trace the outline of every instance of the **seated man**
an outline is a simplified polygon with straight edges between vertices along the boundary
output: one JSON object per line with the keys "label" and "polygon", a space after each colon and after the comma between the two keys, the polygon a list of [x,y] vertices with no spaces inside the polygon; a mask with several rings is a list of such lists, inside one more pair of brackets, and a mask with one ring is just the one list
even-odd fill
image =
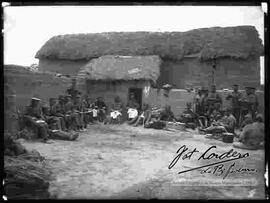
{"label": "seated man", "polygon": [[[59,119],[55,117],[50,114],[50,106],[45,105],[42,106],[42,111],[45,121],[48,125],[48,128],[51,129],[61,129],[61,124]],[[50,98],[50,104],[51,106],[52,100],[52,98]]]}
{"label": "seated man", "polygon": [[143,104],[142,112],[141,113],[138,117],[134,125],[135,127],[142,123],[143,125],[144,126],[150,122],[151,118],[151,110],[149,106],[149,104]]}
{"label": "seated man", "polygon": [[251,113],[249,113],[245,115],[244,118],[244,119],[241,124],[240,127],[241,131],[246,125],[253,123],[252,117]]}
{"label": "seated man", "polygon": [[227,109],[225,112],[225,117],[223,117],[220,121],[223,126],[224,126],[227,131],[227,132],[232,133],[234,134],[235,132],[236,122],[236,118],[233,116],[232,111],[231,109]]}
{"label": "seated man", "polygon": [[130,95],[127,105],[126,105],[128,117],[128,124],[134,124],[132,123],[136,122],[138,115],[140,106],[136,100],[135,97],[134,93],[130,93]]}
{"label": "seated man", "polygon": [[31,101],[31,105],[28,107],[24,116],[24,117],[26,121],[26,125],[28,125],[32,128],[34,129],[38,136],[42,138],[43,142],[48,143],[49,143],[48,140],[49,135],[48,132],[48,125],[45,121],[45,119],[43,115],[42,110],[40,106],[40,99],[36,98],[33,97]]}
{"label": "seated man", "polygon": [[114,99],[114,104],[112,106],[110,114],[108,117],[108,118],[105,123],[111,123],[115,122],[117,123],[121,123],[122,119],[123,109],[124,107],[119,96],[116,96]]}
{"label": "seated man", "polygon": [[187,128],[190,128],[195,129],[197,121],[198,116],[197,114],[193,112],[191,103],[188,102],[186,105],[187,106],[186,109],[181,115],[180,119],[177,120],[180,122],[185,123]]}
{"label": "seated man", "polygon": [[243,130],[240,134],[239,142],[236,142],[232,145],[236,148],[248,149],[252,150],[256,150],[262,148],[263,148],[264,144],[265,131],[265,127],[264,125],[262,116],[260,115],[261,114],[257,115],[253,123],[251,124],[246,125],[243,129]]}
{"label": "seated man", "polygon": [[201,131],[203,131],[209,134],[221,133],[225,132],[234,133],[236,123],[236,119],[235,118],[232,114],[232,113],[230,109],[228,109],[224,112],[226,112],[224,116],[216,121],[217,120],[213,120],[211,126],[205,129],[201,129]]}
{"label": "seated man", "polygon": [[175,121],[175,118],[173,112],[171,110],[171,106],[167,105],[166,105],[164,109],[163,108],[163,112],[162,110],[160,114],[159,120],[168,121]]}
{"label": "seated man", "polygon": [[56,122],[58,126],[58,129],[61,130],[66,131],[66,126],[64,116],[61,112],[61,105],[59,104],[60,100],[59,103],[56,98],[51,98],[50,101],[50,113],[49,115],[51,116],[51,120],[52,122]]}
{"label": "seated man", "polygon": [[103,102],[103,97],[98,97],[95,102],[94,105],[95,105],[95,109],[97,109],[97,118],[99,122],[103,122],[106,117],[106,113],[107,107],[104,101]]}

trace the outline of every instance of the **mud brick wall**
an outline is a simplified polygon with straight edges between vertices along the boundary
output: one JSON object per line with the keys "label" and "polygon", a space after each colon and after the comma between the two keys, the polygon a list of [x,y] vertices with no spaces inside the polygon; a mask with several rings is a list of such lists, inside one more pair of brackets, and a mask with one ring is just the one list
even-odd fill
{"label": "mud brick wall", "polygon": [[[160,90],[159,94],[156,89],[151,89],[150,91],[149,98],[146,100],[153,106],[155,106],[160,107],[165,105],[166,104],[170,105],[172,110],[176,115],[180,114],[184,111],[187,102],[192,102],[194,101],[195,93],[193,92],[189,92],[183,89],[172,89],[169,94],[169,96],[166,100],[163,95],[163,90]],[[231,102],[225,99],[226,97],[231,91],[226,91],[218,90],[217,92],[221,95],[223,103],[223,104],[222,108],[226,108],[231,106]],[[263,114],[264,116],[264,92],[262,91],[256,91],[256,95],[258,96],[259,102],[259,112]],[[242,90],[240,90],[241,93],[245,92]]]}
{"label": "mud brick wall", "polygon": [[[161,73],[160,77],[157,82],[160,85],[168,83],[170,84],[174,84],[176,89],[184,89],[188,87],[203,86],[208,87],[211,83],[212,79],[212,69],[213,61],[201,61],[197,58],[185,58],[180,61],[176,60],[172,60],[164,59],[161,65],[160,69]],[[216,60],[215,82],[217,86],[217,89],[231,88],[232,84],[238,83],[241,88],[247,85],[252,85],[256,87],[260,87],[260,62],[259,57],[255,58],[249,58],[245,60],[241,59],[221,58]]]}
{"label": "mud brick wall", "polygon": [[50,97],[57,97],[61,94],[64,94],[66,90],[71,84],[71,78],[62,78],[56,77],[52,74],[44,73],[36,73],[32,72],[22,73],[20,71],[14,72],[5,71],[4,74],[6,78],[13,81],[12,85],[8,81],[7,84],[11,85],[14,90],[16,95],[16,106],[21,105],[25,106],[30,104],[29,103],[32,96],[40,98],[45,102],[48,102]]}

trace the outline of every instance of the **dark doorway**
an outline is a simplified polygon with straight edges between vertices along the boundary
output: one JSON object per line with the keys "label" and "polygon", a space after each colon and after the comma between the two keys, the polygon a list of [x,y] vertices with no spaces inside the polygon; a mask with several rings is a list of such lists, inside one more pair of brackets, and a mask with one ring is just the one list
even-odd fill
{"label": "dark doorway", "polygon": [[142,88],[129,88],[128,99],[130,94],[130,93],[134,93],[135,98],[139,105],[140,105],[140,110],[142,106]]}

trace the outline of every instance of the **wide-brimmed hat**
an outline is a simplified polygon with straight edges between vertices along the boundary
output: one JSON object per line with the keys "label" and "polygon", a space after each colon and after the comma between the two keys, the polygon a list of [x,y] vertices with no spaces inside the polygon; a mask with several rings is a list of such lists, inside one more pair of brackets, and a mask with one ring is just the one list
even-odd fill
{"label": "wide-brimmed hat", "polygon": [[249,89],[257,89],[255,87],[251,86],[247,86],[244,88]]}
{"label": "wide-brimmed hat", "polygon": [[32,97],[31,100],[37,101],[41,101],[42,100],[36,97]]}

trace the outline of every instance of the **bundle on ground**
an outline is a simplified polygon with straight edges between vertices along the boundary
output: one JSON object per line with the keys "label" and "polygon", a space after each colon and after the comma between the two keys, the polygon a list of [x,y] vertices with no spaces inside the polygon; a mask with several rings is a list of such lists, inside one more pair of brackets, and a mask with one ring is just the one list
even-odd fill
{"label": "bundle on ground", "polygon": [[27,160],[24,155],[22,156],[13,157],[11,156],[5,156],[4,162],[5,178],[5,183],[4,185],[5,193],[9,199],[32,199],[49,198],[49,194],[48,190],[49,186],[49,181],[51,176],[49,170],[45,167],[43,162],[37,160],[35,161],[31,160]]}

